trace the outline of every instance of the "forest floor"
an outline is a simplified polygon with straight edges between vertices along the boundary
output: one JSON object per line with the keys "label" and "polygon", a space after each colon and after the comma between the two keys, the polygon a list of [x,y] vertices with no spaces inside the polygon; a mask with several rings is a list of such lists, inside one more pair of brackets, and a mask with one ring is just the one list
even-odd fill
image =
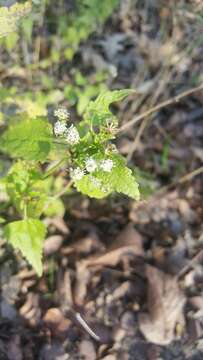
{"label": "forest floor", "polygon": [[[1,245],[0,279],[1,283],[0,360],[96,360],[199,360],[203,358],[203,175],[193,173],[203,164],[203,91],[198,91],[158,111],[120,132],[117,142],[121,153],[127,157],[131,166],[136,166],[147,175],[146,183],[141,179],[142,186],[149,192],[148,185],[155,189],[138,203],[120,196],[95,201],[74,193],[63,197],[66,207],[65,218],[45,219],[49,226],[49,233],[44,245],[44,275],[39,279],[20,257],[9,250],[2,239]],[[106,81],[111,89],[131,87],[137,89],[138,94],[116,107],[121,126],[152,107],[197,85],[203,81],[203,42],[202,38],[203,18],[199,16],[201,1],[179,2],[179,6],[169,6],[167,1],[150,2],[124,0],[120,8],[106,23],[101,34],[94,34],[81,46],[75,59],[74,66],[87,74],[109,67],[114,75]],[[5,65],[1,70],[1,80],[5,86],[12,81],[17,86],[26,86],[19,72],[11,79]],[[64,62],[57,73],[53,73],[55,83],[62,88],[67,81],[68,65]]]}

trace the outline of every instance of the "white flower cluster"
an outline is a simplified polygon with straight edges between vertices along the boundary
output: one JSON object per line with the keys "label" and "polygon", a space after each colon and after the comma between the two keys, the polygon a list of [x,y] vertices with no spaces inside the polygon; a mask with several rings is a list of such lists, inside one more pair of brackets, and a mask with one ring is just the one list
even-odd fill
{"label": "white flower cluster", "polygon": [[69,144],[74,145],[78,143],[79,143],[80,139],[80,136],[76,127],[72,124],[69,128],[66,128],[66,130],[64,134],[65,135],[65,139]]}
{"label": "white flower cluster", "polygon": [[58,109],[54,111],[54,114],[59,120],[64,121],[68,119],[69,117],[69,112],[64,108],[58,108]]}
{"label": "white flower cluster", "polygon": [[91,176],[90,179],[91,182],[94,187],[100,187],[101,185],[101,181],[95,177],[93,176]]}
{"label": "white flower cluster", "polygon": [[[76,167],[75,169],[71,168],[70,171],[70,175],[72,179],[78,181],[82,179],[85,174],[85,170],[89,173],[93,173],[98,167],[98,165],[96,161],[91,157],[89,158],[87,158],[85,162],[85,169],[79,168],[81,167]],[[99,166],[102,170],[106,172],[110,172],[112,169],[114,165],[113,161],[110,159],[105,159],[107,160],[102,160]],[[93,176],[92,177],[91,175],[90,180],[95,187],[99,187],[101,185],[101,181]],[[107,189],[103,190],[104,191],[108,191]]]}
{"label": "white flower cluster", "polygon": [[107,172],[111,172],[112,169],[114,165],[113,161],[110,159],[105,159],[107,160],[103,160],[100,165],[100,167],[101,167],[103,171]]}
{"label": "white flower cluster", "polygon": [[97,163],[94,159],[90,157],[91,158],[86,159],[85,163],[85,167],[88,172],[90,173],[94,172],[99,166],[103,171],[107,172],[111,172],[112,169],[114,165],[113,161],[110,159],[102,160],[100,164],[97,164]]}
{"label": "white flower cluster", "polygon": [[70,175],[73,180],[81,180],[84,175],[84,173],[83,169],[82,169],[78,167],[74,169],[71,168],[70,171]]}
{"label": "white flower cluster", "polygon": [[55,123],[54,128],[54,132],[56,136],[64,136],[65,140],[71,145],[74,145],[80,142],[80,137],[79,133],[77,129],[73,124],[69,127],[67,128],[66,122],[65,122],[68,118],[69,117],[69,113],[65,109],[59,108],[61,109],[55,110],[54,115],[58,117],[59,120]]}
{"label": "white flower cluster", "polygon": [[67,129],[66,124],[60,121],[57,121],[54,125],[54,132],[56,136],[64,135]]}
{"label": "white flower cluster", "polygon": [[90,157],[91,158],[86,159],[85,164],[86,170],[90,173],[94,172],[97,168],[97,164],[95,160],[94,159]]}

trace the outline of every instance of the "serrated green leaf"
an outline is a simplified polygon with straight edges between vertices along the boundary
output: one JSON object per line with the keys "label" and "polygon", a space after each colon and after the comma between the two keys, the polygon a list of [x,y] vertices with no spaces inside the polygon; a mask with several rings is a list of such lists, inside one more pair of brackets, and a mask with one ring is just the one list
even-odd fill
{"label": "serrated green leaf", "polygon": [[32,2],[28,1],[23,4],[16,3],[9,7],[0,7],[0,37],[6,36],[10,33],[14,32],[17,30],[17,26],[20,19],[21,18],[27,15],[31,10],[31,3]]}
{"label": "serrated green leaf", "polygon": [[132,170],[127,167],[121,168],[123,167],[120,167],[114,170],[112,177],[113,175],[113,181],[115,185],[115,191],[121,193],[122,193],[136,200],[139,200],[140,196],[139,191],[138,184],[136,181],[136,180],[132,174]]}
{"label": "serrated green leaf", "polygon": [[4,231],[5,236],[7,240],[11,243],[13,247],[21,251],[22,254],[33,267],[39,276],[41,276],[43,271],[42,264],[42,255],[43,241],[45,237],[46,232],[46,228],[44,224],[40,220],[34,219],[26,219],[28,220],[23,220],[12,222],[5,226]]}
{"label": "serrated green leaf", "polygon": [[39,217],[41,214],[49,197],[48,196],[51,184],[52,178],[43,179],[43,175],[39,172],[38,168],[24,161],[19,161],[13,165],[5,179],[6,190],[13,204],[21,215],[23,215],[26,206],[26,212],[28,217],[35,218]]}
{"label": "serrated green leaf", "polygon": [[39,118],[35,119],[29,120],[23,120],[16,124],[10,126],[3,134],[0,140],[0,150],[7,153],[12,157],[19,157],[23,159],[28,160],[42,161],[46,160],[52,148],[52,128],[50,124],[46,120]]}
{"label": "serrated green leaf", "polygon": [[15,99],[15,103],[20,107],[21,111],[26,112],[30,118],[34,119],[41,116],[46,116],[47,114],[47,110],[45,104],[43,104],[38,101],[34,101],[28,98],[21,99],[16,97]]}
{"label": "serrated green leaf", "polygon": [[86,175],[80,180],[75,182],[77,190],[88,196],[96,198],[103,198],[113,192],[122,193],[136,200],[139,200],[140,195],[137,181],[133,175],[131,170],[125,164],[125,160],[118,154],[112,154],[111,159],[114,165],[110,172],[106,172],[100,169],[95,171],[93,174]]}
{"label": "serrated green leaf", "polygon": [[97,97],[95,101],[90,101],[89,105],[88,105],[86,110],[84,116],[85,121],[91,121],[91,122],[93,126],[97,126],[106,125],[106,121],[110,120],[116,124],[117,120],[110,110],[109,107],[112,103],[117,102],[123,99],[134,92],[134,90],[130,89],[125,89],[121,90],[109,91],[104,91]]}
{"label": "serrated green leaf", "polygon": [[65,212],[65,208],[63,203],[62,200],[53,198],[53,200],[51,199],[46,202],[47,206],[46,205],[43,212],[46,216],[51,217],[56,216],[63,217]]}
{"label": "serrated green leaf", "polygon": [[90,197],[98,199],[101,199],[107,196],[111,191],[112,190],[106,190],[104,186],[102,188],[101,183],[99,177],[97,177],[90,175],[85,175],[80,181],[76,181],[75,183],[77,190],[84,194],[84,195],[88,195]]}

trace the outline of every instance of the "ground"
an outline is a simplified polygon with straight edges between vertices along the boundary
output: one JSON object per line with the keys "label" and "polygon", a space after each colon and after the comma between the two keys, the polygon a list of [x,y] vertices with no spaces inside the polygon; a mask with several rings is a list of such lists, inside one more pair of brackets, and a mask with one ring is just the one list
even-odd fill
{"label": "ground", "polygon": [[[203,91],[197,91],[181,100],[163,108],[120,132],[117,142],[121,153],[127,157],[130,165],[141,169],[140,182],[144,194],[141,201],[136,202],[121,196],[115,196],[99,201],[90,199],[75,193],[63,197],[66,208],[65,216],[45,219],[49,226],[49,233],[44,245],[44,275],[39,279],[19,254],[12,251],[2,237],[1,242],[0,274],[1,278],[0,359],[5,360],[83,360],[101,359],[106,360],[199,360],[203,358],[203,300],[202,296],[203,274],[203,224],[203,174],[195,174],[196,169],[201,169],[203,159],[202,140]],[[82,72],[90,81],[96,72],[102,69],[110,69],[112,73],[105,82],[112,89],[131,87],[136,89],[137,93],[115,108],[122,127],[138,115],[158,104],[200,84],[202,80],[202,1],[179,2],[122,0],[120,6],[105,23],[101,31],[95,32],[80,46],[71,64]],[[30,84],[29,71],[20,66],[22,72],[13,70],[12,78],[6,63],[14,67],[15,55],[8,59],[6,53],[1,50],[1,86],[14,85],[21,88],[29,86],[37,92],[39,88],[38,80],[44,70],[40,68],[33,71],[34,78]],[[63,89],[69,78],[70,63],[64,59],[60,65],[47,70],[57,88]],[[46,41],[48,35],[44,32],[41,39],[41,57],[45,56],[48,51]],[[71,109],[71,116],[77,118],[74,105]]]}

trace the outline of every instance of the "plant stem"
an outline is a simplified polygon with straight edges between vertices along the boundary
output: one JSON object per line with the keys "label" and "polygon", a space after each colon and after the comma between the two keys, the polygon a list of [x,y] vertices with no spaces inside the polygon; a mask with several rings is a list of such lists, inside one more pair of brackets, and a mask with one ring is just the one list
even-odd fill
{"label": "plant stem", "polygon": [[23,218],[25,220],[27,220],[27,203],[24,204],[24,210],[23,208],[24,213]]}
{"label": "plant stem", "polygon": [[43,177],[43,179],[47,178],[49,176],[54,173],[57,169],[59,169],[62,164],[66,161],[68,160],[65,158],[62,159],[58,162],[52,167],[48,170],[46,171]]}

